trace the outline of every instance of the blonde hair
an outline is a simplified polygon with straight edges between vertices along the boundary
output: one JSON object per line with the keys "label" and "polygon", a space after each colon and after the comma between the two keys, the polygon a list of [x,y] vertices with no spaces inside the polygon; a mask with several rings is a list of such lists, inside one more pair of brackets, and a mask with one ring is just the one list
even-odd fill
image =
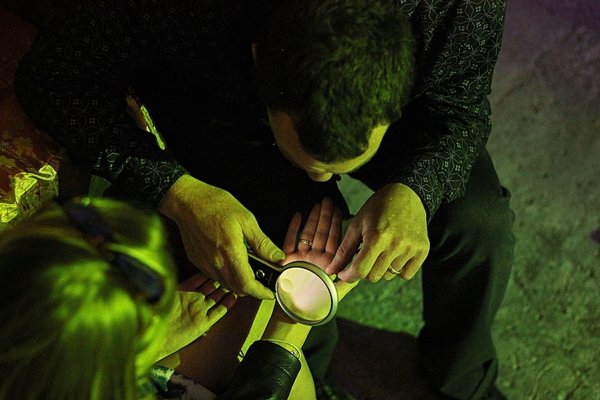
{"label": "blonde hair", "polygon": [[138,382],[154,360],[155,348],[164,334],[160,322],[172,305],[175,291],[175,280],[173,263],[166,249],[162,225],[158,216],[125,203],[106,199],[87,199],[86,204],[99,214],[113,232],[112,251],[128,254],[145,265],[163,281],[164,290],[157,302],[151,302],[137,291],[129,279],[109,262],[103,250],[89,240],[76,227],[59,204],[52,205],[28,221],[0,235],[0,365],[0,399],[136,399],[140,397]]}

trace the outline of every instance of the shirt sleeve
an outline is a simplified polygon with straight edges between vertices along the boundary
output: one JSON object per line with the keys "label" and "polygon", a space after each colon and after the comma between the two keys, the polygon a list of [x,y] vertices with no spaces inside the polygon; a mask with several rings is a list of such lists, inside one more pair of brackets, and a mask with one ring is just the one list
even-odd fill
{"label": "shirt sleeve", "polygon": [[164,48],[166,39],[159,34],[165,32],[151,29],[154,23],[150,15],[161,15],[161,10],[152,10],[162,2],[142,1],[143,7],[132,9],[131,2],[107,1],[85,2],[54,20],[51,25],[42,28],[30,51],[21,61],[17,71],[16,82],[17,96],[24,109],[33,120],[66,148],[74,162],[94,174],[101,176],[130,193],[132,197],[157,205],[169,188],[185,171],[179,163],[159,148],[154,137],[136,126],[128,114],[125,99],[131,74],[156,60],[159,49]]}
{"label": "shirt sleeve", "polygon": [[411,99],[404,109],[400,124],[401,134],[416,138],[412,142],[414,149],[407,159],[393,161],[390,168],[377,179],[381,181],[370,185],[376,187],[391,182],[401,182],[412,188],[420,197],[431,219],[442,202],[449,202],[463,195],[474,162],[487,140],[491,130],[489,95],[494,67],[500,50],[505,8],[505,0],[473,0],[467,1],[425,0],[419,2],[410,12],[417,43],[416,58],[416,77]]}

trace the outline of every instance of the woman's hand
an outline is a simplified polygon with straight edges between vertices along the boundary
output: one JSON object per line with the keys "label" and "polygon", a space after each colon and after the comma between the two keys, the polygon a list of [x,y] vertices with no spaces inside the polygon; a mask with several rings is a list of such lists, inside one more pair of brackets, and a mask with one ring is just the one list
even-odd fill
{"label": "woman's hand", "polygon": [[309,262],[318,266],[324,269],[333,259],[341,240],[342,220],[341,212],[333,203],[329,198],[324,198],[321,203],[316,204],[312,209],[300,235],[298,235],[302,219],[300,212],[295,214],[289,224],[282,248],[286,255],[281,264],[284,265],[290,262],[299,260]]}
{"label": "woman's hand", "polygon": [[[284,265],[293,261],[305,261],[316,265],[323,269],[330,264],[334,257],[340,244],[342,235],[342,216],[340,211],[329,198],[324,198],[320,204],[316,204],[312,209],[300,235],[298,235],[302,218],[300,213],[295,214],[289,224],[282,248],[287,255],[281,264]],[[359,282],[349,283],[336,280],[335,284],[340,301]]]}
{"label": "woman's hand", "polygon": [[[314,206],[299,236],[298,234],[302,218],[300,213],[296,213],[290,222],[282,248],[286,254],[283,265],[293,261],[304,261],[312,263],[324,269],[333,259],[340,243],[342,231],[342,220],[341,211],[335,207],[330,199],[324,198],[321,203]],[[298,348],[302,347],[312,326],[297,323],[288,316],[281,308],[276,305],[262,337],[263,340],[275,339],[289,343]],[[340,300],[359,282],[351,283],[336,281],[335,285]]]}
{"label": "woman's hand", "polygon": [[223,288],[216,282],[202,274],[198,273],[179,285],[175,301],[170,313],[164,322],[167,327],[166,340],[161,353],[161,358],[176,352],[204,334],[233,307],[237,298],[235,294]]}

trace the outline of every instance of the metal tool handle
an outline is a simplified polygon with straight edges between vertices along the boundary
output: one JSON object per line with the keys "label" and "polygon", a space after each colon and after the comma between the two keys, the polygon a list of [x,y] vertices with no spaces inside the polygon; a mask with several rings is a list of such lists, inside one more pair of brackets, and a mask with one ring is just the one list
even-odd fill
{"label": "metal tool handle", "polygon": [[276,283],[277,279],[280,275],[283,269],[280,265],[264,260],[259,257],[250,249],[248,249],[249,263],[254,272],[255,278],[264,285],[273,291],[275,291]]}

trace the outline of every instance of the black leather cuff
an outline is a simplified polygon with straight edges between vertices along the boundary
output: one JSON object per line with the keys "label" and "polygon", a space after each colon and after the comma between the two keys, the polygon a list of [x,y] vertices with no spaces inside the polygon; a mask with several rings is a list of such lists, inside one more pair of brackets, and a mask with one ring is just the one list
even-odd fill
{"label": "black leather cuff", "polygon": [[242,362],[238,367],[228,387],[218,399],[239,400],[245,399],[250,400],[283,400],[288,398],[292,386],[301,368],[300,360],[285,349],[273,343],[265,341],[257,341],[251,345]]}

